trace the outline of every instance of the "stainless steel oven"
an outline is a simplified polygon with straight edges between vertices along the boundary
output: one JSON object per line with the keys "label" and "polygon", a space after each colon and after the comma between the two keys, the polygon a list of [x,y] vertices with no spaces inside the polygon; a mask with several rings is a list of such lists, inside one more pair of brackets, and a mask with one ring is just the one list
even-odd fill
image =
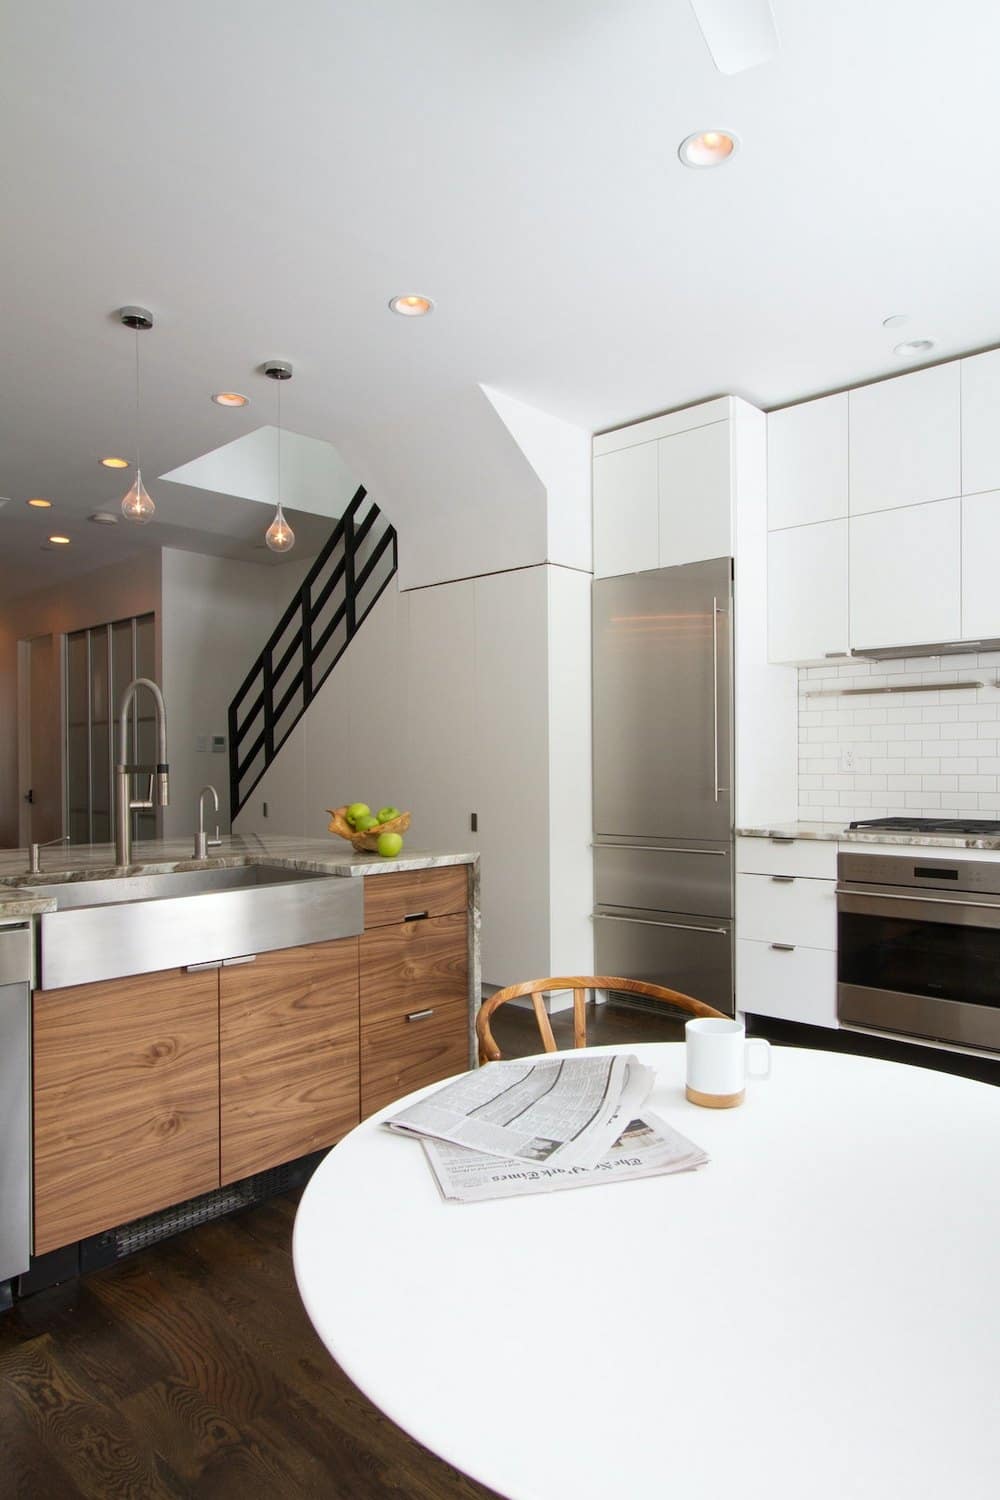
{"label": "stainless steel oven", "polygon": [[1000,1052],[1000,865],[978,860],[924,858],[916,851],[913,856],[841,853],[838,865],[838,1016],[842,1025],[861,1027]]}

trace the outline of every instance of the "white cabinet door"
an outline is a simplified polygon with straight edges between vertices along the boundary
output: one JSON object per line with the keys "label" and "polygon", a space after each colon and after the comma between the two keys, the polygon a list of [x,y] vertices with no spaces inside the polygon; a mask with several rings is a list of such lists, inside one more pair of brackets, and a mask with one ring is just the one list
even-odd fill
{"label": "white cabinet door", "polygon": [[962,502],[962,620],[961,633],[963,639],[1000,638],[1000,590],[997,583],[997,559],[1000,554],[1000,490],[965,497]]}
{"label": "white cabinet door", "polygon": [[768,536],[768,629],[769,657],[772,662],[808,662],[848,651],[848,520],[842,519],[770,532]]}
{"label": "white cabinet door", "polygon": [[961,360],[962,462],[962,494],[1000,489],[1000,349]]}
{"label": "white cabinet door", "polygon": [[664,567],[732,555],[732,484],[729,421],[722,421],[659,439],[659,566]]}
{"label": "white cabinet door", "polygon": [[[540,566],[475,579],[476,676],[475,681],[475,761],[477,772],[478,849],[481,855],[482,909],[482,981],[502,986],[544,971],[550,955],[548,697],[548,568]],[[428,842],[437,843],[433,828],[428,826]]]}
{"label": "white cabinet door", "polygon": [[768,526],[771,530],[837,519],[848,514],[848,393],[841,393],[770,413],[767,419],[768,451]]}
{"label": "white cabinet door", "polygon": [[850,615],[851,645],[855,649],[961,640],[961,502],[959,498],[850,518]]}
{"label": "white cabinet door", "polygon": [[595,457],[593,464],[594,574],[599,577],[655,568],[658,564],[658,468],[657,443],[653,441]]}
{"label": "white cabinet door", "polygon": [[854,515],[956,496],[961,493],[960,374],[958,361],[850,391],[850,513]]}

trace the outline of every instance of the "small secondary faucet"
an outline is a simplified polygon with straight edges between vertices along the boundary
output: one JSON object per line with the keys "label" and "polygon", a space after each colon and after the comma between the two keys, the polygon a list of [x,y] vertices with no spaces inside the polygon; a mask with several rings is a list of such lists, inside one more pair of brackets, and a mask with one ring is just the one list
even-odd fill
{"label": "small secondary faucet", "polygon": [[[117,865],[125,866],[131,863],[131,834],[130,815],[132,810],[166,806],[169,802],[169,768],[167,762],[166,713],[162,693],[158,685],[147,677],[131,681],[122,696],[119,713],[118,759],[115,768],[115,836]],[[146,687],[152,694],[155,701],[158,744],[156,765],[130,764],[127,760],[128,711],[139,687]],[[131,799],[129,780],[131,774],[144,774],[150,777],[146,799]]]}
{"label": "small secondary faucet", "polygon": [[41,874],[40,850],[57,844],[62,845],[69,843],[69,834],[64,834],[43,843],[34,842],[29,845],[29,874]]}
{"label": "small secondary faucet", "polygon": [[213,785],[209,784],[201,789],[198,798],[198,827],[195,835],[194,852],[194,857],[198,859],[206,858],[207,848],[220,846],[222,841],[219,830],[218,816],[216,822],[215,838],[207,838],[204,828],[204,821],[205,795],[211,793],[214,803],[214,809],[217,816],[219,811],[219,794]]}

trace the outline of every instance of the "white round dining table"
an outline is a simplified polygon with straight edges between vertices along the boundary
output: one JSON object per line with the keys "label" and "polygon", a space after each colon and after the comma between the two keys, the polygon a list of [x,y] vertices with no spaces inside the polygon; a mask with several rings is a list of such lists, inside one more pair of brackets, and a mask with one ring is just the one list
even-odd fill
{"label": "white round dining table", "polygon": [[399,1426],[448,1462],[510,1500],[717,1500],[730,1495],[745,1500],[995,1500],[1000,1493],[1000,1089],[935,1071],[822,1051],[775,1048],[771,1078],[749,1084],[744,1106],[715,1112],[685,1101],[683,1043],[628,1048],[657,1071],[649,1107],[710,1153],[700,1171],[464,1206],[442,1201],[419,1142],[380,1128],[380,1121],[431,1090],[422,1090],[359,1125],[323,1159],[304,1192],[294,1228],[294,1263],[300,1294],[321,1340],[358,1387]]}

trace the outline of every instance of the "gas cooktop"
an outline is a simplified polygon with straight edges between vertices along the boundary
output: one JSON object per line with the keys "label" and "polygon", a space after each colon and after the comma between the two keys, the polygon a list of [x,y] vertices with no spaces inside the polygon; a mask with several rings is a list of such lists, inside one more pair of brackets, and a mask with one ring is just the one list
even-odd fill
{"label": "gas cooktop", "polygon": [[851,830],[867,830],[891,833],[911,833],[953,835],[966,835],[986,837],[1000,837],[1000,820],[914,818],[904,817],[852,821],[849,826]]}

